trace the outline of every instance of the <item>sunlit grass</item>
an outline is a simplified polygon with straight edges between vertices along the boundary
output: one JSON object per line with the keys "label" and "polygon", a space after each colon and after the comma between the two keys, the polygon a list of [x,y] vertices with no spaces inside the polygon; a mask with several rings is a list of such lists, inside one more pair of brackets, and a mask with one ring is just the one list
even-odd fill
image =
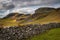
{"label": "sunlit grass", "polygon": [[49,31],[46,33],[44,33],[40,35],[35,36],[29,39],[32,40],[60,40],[60,28],[55,28],[57,29],[53,29]]}

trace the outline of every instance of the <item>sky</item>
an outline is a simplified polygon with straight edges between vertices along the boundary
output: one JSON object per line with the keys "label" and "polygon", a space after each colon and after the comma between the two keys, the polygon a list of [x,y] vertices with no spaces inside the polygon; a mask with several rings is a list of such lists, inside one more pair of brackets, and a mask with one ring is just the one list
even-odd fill
{"label": "sky", "polygon": [[33,14],[35,10],[41,7],[52,7],[56,8],[60,7],[60,0],[0,0],[0,18],[5,16],[9,14],[10,13],[15,12],[28,14],[29,13]]}

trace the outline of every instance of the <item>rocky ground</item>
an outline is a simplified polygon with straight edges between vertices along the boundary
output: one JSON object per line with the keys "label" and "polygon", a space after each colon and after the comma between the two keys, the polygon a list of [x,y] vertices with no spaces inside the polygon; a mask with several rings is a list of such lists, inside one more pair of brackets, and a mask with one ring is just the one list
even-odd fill
{"label": "rocky ground", "polygon": [[44,24],[42,25],[38,24],[32,25],[20,26],[16,27],[4,28],[0,28],[0,40],[25,40],[30,37],[44,32],[51,29],[56,28],[60,28],[60,23],[50,23],[48,24]]}

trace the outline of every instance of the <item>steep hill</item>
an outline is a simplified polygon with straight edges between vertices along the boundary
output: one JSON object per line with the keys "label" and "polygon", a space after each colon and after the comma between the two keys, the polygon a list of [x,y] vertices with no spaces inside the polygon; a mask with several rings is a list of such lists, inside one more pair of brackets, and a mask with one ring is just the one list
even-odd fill
{"label": "steep hill", "polygon": [[[56,10],[50,11],[52,12],[48,14],[50,15],[48,15],[44,18],[39,20],[38,21],[39,22],[42,24],[54,22],[60,22],[60,8],[59,10],[55,9]],[[37,21],[36,21],[36,22],[37,22]]]}
{"label": "steep hill", "polygon": [[[28,19],[27,21],[24,22],[28,22],[27,24],[46,24],[46,23],[60,22],[60,9],[58,8],[57,9],[54,9],[54,8],[40,8],[35,11],[35,14],[32,15],[32,16],[30,16],[31,19]],[[30,22],[29,21],[30,20]],[[33,20],[32,19],[33,19]],[[25,24],[26,24],[26,23]]]}
{"label": "steep hill", "polygon": [[14,19],[18,19],[18,18],[30,16],[30,14],[25,14],[15,13],[11,13],[9,14],[2,19],[9,19],[7,18]]}
{"label": "steep hill", "polygon": [[28,17],[32,15],[30,14],[25,14],[15,13],[11,13],[9,14],[3,18],[1,19],[0,20],[0,26],[18,26],[16,25],[20,24],[20,22],[21,22]]}
{"label": "steep hill", "polygon": [[36,9],[34,14],[25,14],[13,13],[8,14],[7,16],[0,20],[0,24],[4,25],[5,26],[11,26],[22,25],[35,24],[42,24],[55,23],[53,22],[58,23],[59,22],[60,24],[60,8],[54,9],[56,8],[43,7],[45,8],[38,8],[37,11]]}
{"label": "steep hill", "polygon": [[9,14],[2,19],[10,18],[17,17],[17,15],[20,16],[24,15],[22,14],[15,13],[11,13]]}

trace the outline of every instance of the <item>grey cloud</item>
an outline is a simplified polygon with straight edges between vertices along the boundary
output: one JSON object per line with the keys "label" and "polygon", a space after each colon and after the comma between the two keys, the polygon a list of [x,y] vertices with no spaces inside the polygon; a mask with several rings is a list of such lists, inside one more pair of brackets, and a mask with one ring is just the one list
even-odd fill
{"label": "grey cloud", "polygon": [[60,4],[60,0],[12,0],[13,3],[17,6],[22,7],[31,6],[35,6],[39,5],[38,6],[44,5],[48,6],[46,5],[50,6],[48,5],[52,6],[58,4]]}
{"label": "grey cloud", "polygon": [[12,2],[12,1],[7,0],[3,0],[1,1],[0,2],[0,10],[8,10],[14,8],[15,6]]}
{"label": "grey cloud", "polygon": [[15,5],[11,4],[7,5],[5,4],[2,6],[6,8],[4,9],[11,9],[15,7]]}
{"label": "grey cloud", "polygon": [[[4,15],[9,13],[13,10],[17,9],[16,8],[20,9],[20,8],[33,6],[39,6],[39,7],[42,6],[47,6],[45,7],[49,6],[60,7],[60,0],[0,0],[0,11],[2,10],[6,10],[6,12],[4,11],[1,12],[4,12],[3,16]],[[1,14],[0,15],[3,13],[0,12]],[[34,7],[36,8],[38,7],[36,7]],[[10,11],[8,11],[9,9]],[[12,10],[10,10],[10,9],[11,9]]]}
{"label": "grey cloud", "polygon": [[[33,6],[43,6],[41,5],[52,6],[58,4],[60,4],[60,0],[10,0],[10,3],[9,0],[8,1],[6,0],[4,1],[8,3],[4,4],[2,4],[3,6],[1,6],[5,9],[6,8],[7,9],[11,9],[16,7],[20,7]],[[1,2],[1,1],[0,0],[0,2]],[[6,6],[4,6],[4,5],[5,5]]]}

